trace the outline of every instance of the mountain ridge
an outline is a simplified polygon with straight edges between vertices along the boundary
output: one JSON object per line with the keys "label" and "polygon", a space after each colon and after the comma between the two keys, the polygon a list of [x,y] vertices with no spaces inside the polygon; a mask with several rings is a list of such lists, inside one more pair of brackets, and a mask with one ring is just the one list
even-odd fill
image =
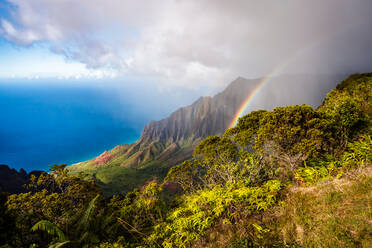
{"label": "mountain ridge", "polygon": [[[201,140],[209,136],[222,134],[229,126],[236,113],[246,99],[266,78],[250,79],[239,77],[233,81],[221,92],[213,96],[207,96],[201,97],[191,104],[178,109],[165,118],[158,121],[151,121],[144,127],[140,137],[135,143],[117,146],[109,151],[105,151],[99,156],[88,161],[82,162],[69,166],[69,170],[73,175],[83,171],[103,184],[110,185],[110,191],[114,180],[120,182],[128,179],[128,175],[132,176],[143,172],[143,183],[150,178],[165,175],[170,167],[191,158],[193,150]],[[334,76],[324,75],[317,77],[310,77],[306,75],[283,75],[271,79],[269,87],[262,87],[259,91],[260,95],[256,100],[261,108],[268,109],[278,106],[292,105],[305,103],[314,106],[320,105],[322,100],[330,89],[334,88],[338,81]],[[148,168],[146,173],[141,171]]]}
{"label": "mountain ridge", "polygon": [[[102,165],[103,160],[111,160],[118,156],[122,157],[123,161],[119,166],[134,167],[156,160],[160,162],[164,162],[172,160],[170,163],[174,163],[182,161],[191,157],[192,148],[202,139],[210,135],[214,135],[222,133],[228,126],[236,110],[244,100],[246,96],[245,92],[250,92],[259,84],[259,80],[250,80],[240,77],[235,80],[222,92],[217,94],[213,97],[207,96],[201,97],[189,106],[182,107],[170,114],[170,116],[158,121],[152,121],[144,127],[141,135],[138,141],[129,145],[124,145],[116,146],[112,151],[106,151],[93,160],[97,165]],[[240,88],[242,93],[238,95],[235,91],[231,89],[231,84]],[[174,156],[178,153],[179,156]]]}
{"label": "mountain ridge", "polygon": [[12,194],[28,192],[24,185],[30,183],[30,179],[32,175],[35,175],[36,177],[40,176],[40,175],[45,172],[38,170],[34,170],[28,173],[22,168],[18,171],[13,168],[11,168],[7,165],[0,164],[0,192],[6,192]]}

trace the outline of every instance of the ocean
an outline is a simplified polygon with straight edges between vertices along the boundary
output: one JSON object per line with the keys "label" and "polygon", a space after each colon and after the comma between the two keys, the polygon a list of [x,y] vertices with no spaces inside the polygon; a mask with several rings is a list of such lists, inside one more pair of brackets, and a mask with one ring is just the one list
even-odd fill
{"label": "ocean", "polygon": [[70,164],[91,159],[103,152],[110,149],[119,144],[127,144],[135,142],[139,137],[142,128],[147,119],[141,118],[141,112],[136,117],[136,111],[131,103],[132,99],[123,99],[122,94],[118,94],[116,87],[96,86],[87,84],[77,85],[71,84],[67,85],[48,83],[44,82],[40,84],[23,83],[0,83],[0,107],[1,111],[0,124],[0,164],[6,164],[15,169],[23,168],[28,172],[34,170],[48,170],[52,164]]}

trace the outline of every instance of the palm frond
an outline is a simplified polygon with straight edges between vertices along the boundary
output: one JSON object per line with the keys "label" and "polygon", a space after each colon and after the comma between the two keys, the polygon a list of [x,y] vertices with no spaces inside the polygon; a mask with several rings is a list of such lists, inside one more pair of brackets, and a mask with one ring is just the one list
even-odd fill
{"label": "palm frond", "polygon": [[31,231],[42,231],[47,233],[48,235],[58,237],[58,240],[63,242],[67,240],[63,232],[54,224],[46,220],[42,220],[38,222],[31,228]]}
{"label": "palm frond", "polygon": [[49,246],[48,248],[62,248],[66,245],[72,243],[69,241],[65,241],[63,242],[59,242],[55,244]]}
{"label": "palm frond", "polygon": [[85,228],[89,226],[91,220],[96,208],[96,203],[100,195],[99,194],[89,202],[88,206],[83,215],[78,225],[78,229],[80,230],[84,230],[84,226]]}

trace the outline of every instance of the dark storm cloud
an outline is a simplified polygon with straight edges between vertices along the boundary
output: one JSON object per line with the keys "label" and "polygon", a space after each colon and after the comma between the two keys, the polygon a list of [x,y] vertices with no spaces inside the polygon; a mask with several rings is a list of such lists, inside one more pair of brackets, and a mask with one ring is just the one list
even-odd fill
{"label": "dark storm cloud", "polygon": [[370,27],[372,23],[372,1],[364,0],[263,0],[227,1],[223,0],[211,1],[204,0],[192,1],[173,0],[155,1],[84,0],[78,1],[10,0],[18,8],[13,9],[12,18],[2,18],[1,27],[3,37],[20,45],[26,45],[41,41],[51,43],[55,52],[63,54],[70,59],[80,61],[91,67],[111,67],[126,75],[138,75],[156,78],[160,82],[192,86],[196,87],[201,83],[216,83],[228,81],[239,75],[247,77],[257,77],[265,75],[279,67],[283,67],[282,72],[292,73],[301,72],[351,73],[357,71],[372,71],[372,32]]}

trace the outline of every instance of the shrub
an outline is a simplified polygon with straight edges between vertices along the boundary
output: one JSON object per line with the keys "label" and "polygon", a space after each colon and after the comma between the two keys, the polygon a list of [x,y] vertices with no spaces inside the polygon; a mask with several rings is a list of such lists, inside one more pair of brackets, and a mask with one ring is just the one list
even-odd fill
{"label": "shrub", "polygon": [[166,222],[161,223],[155,227],[154,232],[147,240],[149,244],[156,242],[164,247],[174,247],[172,246],[182,247],[187,246],[196,241],[200,236],[204,234],[206,230],[216,223],[216,220],[221,218],[230,223],[234,221],[239,215],[241,209],[249,210],[253,213],[266,210],[276,203],[276,197],[281,187],[281,182],[273,180],[267,182],[260,187],[249,187],[233,184],[227,187],[222,187],[217,185],[211,189],[201,190],[194,194],[184,197],[181,206],[172,211],[168,217]]}

